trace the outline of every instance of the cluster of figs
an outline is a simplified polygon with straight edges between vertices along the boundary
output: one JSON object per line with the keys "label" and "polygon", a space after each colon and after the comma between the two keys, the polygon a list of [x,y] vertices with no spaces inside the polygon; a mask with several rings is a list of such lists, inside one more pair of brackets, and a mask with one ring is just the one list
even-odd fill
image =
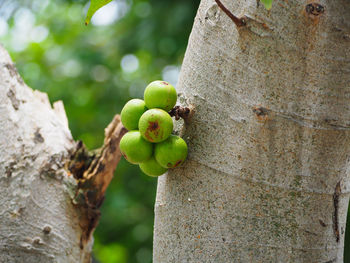
{"label": "cluster of figs", "polygon": [[140,169],[147,175],[156,177],[162,175],[170,168],[174,168],[182,164],[187,156],[187,144],[181,137],[171,134],[173,130],[173,122],[172,118],[168,112],[175,106],[177,99],[177,94],[175,88],[167,82],[158,80],[150,83],[146,88],[144,92],[144,100],[138,99],[132,99],[126,103],[121,112],[121,120],[124,126],[128,131],[122,138],[120,142],[120,149],[122,154],[128,162],[139,165]]}

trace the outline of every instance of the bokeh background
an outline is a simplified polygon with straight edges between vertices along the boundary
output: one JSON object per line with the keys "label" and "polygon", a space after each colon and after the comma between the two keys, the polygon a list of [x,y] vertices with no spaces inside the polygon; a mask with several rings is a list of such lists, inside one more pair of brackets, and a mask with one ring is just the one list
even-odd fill
{"label": "bokeh background", "polygon": [[[29,86],[47,93],[52,101],[63,100],[68,118],[70,127],[75,140],[82,140],[91,149],[102,146],[104,130],[115,114],[120,112],[124,104],[131,98],[142,98],[144,89],[149,82],[158,79],[164,79],[176,86],[178,76],[199,0],[114,0],[96,13],[88,27],[83,24],[88,7],[88,0],[0,0],[0,41],[10,53],[22,77]],[[118,166],[113,180],[107,192],[105,201],[102,207],[102,217],[95,233],[94,261],[104,263],[147,263],[152,262],[153,207],[156,193],[156,179],[148,177],[141,172],[137,166],[131,165],[122,160]],[[349,244],[347,240],[344,262],[350,262]]]}

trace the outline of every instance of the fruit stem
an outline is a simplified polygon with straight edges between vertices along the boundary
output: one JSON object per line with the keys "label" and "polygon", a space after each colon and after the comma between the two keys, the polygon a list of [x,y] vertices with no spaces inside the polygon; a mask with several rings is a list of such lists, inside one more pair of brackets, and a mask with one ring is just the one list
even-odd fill
{"label": "fruit stem", "polygon": [[191,111],[189,107],[186,107],[176,106],[168,112],[170,116],[175,117],[176,120],[180,120],[178,119],[183,118],[185,121],[190,115]]}

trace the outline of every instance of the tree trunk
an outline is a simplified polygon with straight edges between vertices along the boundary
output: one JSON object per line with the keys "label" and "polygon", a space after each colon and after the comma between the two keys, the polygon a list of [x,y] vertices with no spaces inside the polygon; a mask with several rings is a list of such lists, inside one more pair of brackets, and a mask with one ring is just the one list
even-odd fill
{"label": "tree trunk", "polygon": [[350,97],[349,87],[350,79],[350,2],[346,0],[322,1],[317,4],[309,1],[285,0],[275,0],[269,12],[257,0],[237,1],[222,0],[223,5],[238,17],[244,17],[245,26],[237,27],[223,10],[212,0],[202,0],[193,27],[181,72],[178,87],[183,104],[195,106],[195,113],[190,122],[179,128],[189,147],[189,156],[185,165],[159,178],[155,211],[154,248],[154,263],[180,262],[343,262],[344,231],[349,197]]}
{"label": "tree trunk", "polygon": [[62,102],[55,102],[53,110],[46,94],[31,90],[23,83],[7,53],[0,44],[0,190],[0,262],[24,262],[28,263],[49,262],[90,262],[90,255],[92,244],[92,233],[97,224],[99,216],[99,208],[102,203],[105,190],[113,175],[114,170],[120,158],[119,141],[125,131],[120,123],[120,119],[117,115],[106,130],[106,136],[104,145],[99,152],[89,153],[81,143],[76,144],[72,138]]}

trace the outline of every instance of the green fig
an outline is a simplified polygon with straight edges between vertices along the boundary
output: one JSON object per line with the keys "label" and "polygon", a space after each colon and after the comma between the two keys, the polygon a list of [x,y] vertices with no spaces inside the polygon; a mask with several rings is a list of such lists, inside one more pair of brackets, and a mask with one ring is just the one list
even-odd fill
{"label": "green fig", "polygon": [[146,174],[154,177],[159,176],[165,173],[168,169],[166,168],[164,168],[158,164],[154,157],[152,156],[151,158],[144,162],[140,164],[139,165],[140,169]]}
{"label": "green fig", "polygon": [[155,108],[159,108],[164,110],[166,111],[170,111],[175,105],[177,100],[177,96],[176,89],[169,83],[165,81],[163,81],[157,80],[159,81],[154,81],[149,84],[146,88],[144,92],[144,98],[146,105],[149,109]]}
{"label": "green fig", "polygon": [[134,130],[138,129],[138,124],[139,120],[142,115],[147,109],[146,105],[144,101],[140,99],[132,99],[126,103],[121,112],[121,119],[122,123],[127,130]]}
{"label": "green fig", "polygon": [[165,111],[161,109],[150,109],[145,112],[141,117],[139,121],[139,128],[140,132],[144,139],[148,140],[150,142],[157,143],[163,141],[167,139],[171,133],[173,129],[173,123],[172,119],[169,114]]}
{"label": "green fig", "polygon": [[182,164],[186,158],[187,156],[187,145],[185,141],[180,137],[175,135],[170,135],[170,137],[166,140],[162,142],[155,145],[155,151],[154,155],[156,160],[162,167],[167,168],[174,168]]}
{"label": "green fig", "polygon": [[139,131],[129,131],[121,139],[119,147],[122,154],[128,162],[135,164],[138,164],[143,162],[151,158],[153,151],[153,144],[145,140],[141,135]]}

